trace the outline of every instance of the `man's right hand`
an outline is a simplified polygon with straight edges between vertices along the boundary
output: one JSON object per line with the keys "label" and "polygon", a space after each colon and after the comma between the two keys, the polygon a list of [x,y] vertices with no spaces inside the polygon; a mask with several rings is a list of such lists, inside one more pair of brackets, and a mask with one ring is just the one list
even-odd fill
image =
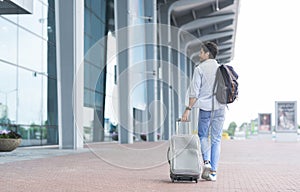
{"label": "man's right hand", "polygon": [[189,114],[190,110],[185,110],[181,118],[181,121],[188,121]]}

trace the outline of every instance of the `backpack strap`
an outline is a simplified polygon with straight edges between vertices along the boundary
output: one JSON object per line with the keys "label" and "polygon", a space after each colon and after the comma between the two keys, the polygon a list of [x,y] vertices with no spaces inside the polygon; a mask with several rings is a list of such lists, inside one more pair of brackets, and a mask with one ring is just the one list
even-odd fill
{"label": "backpack strap", "polygon": [[217,83],[217,75],[219,68],[218,66],[216,73],[216,75],[213,87],[212,94],[212,108],[211,112],[210,121],[208,129],[208,139],[209,141],[207,142],[211,142],[211,133],[212,127],[211,129],[212,125],[212,122],[214,114],[214,98],[216,94],[215,91]]}

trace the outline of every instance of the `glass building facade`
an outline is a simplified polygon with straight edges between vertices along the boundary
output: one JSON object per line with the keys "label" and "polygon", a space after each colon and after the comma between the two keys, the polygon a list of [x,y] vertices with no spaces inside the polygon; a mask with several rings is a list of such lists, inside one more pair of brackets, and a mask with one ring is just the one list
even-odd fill
{"label": "glass building facade", "polygon": [[57,100],[56,83],[57,79],[56,75],[55,20],[54,0],[35,0],[33,6],[33,14],[7,15],[0,15],[0,83],[0,106],[1,111],[0,122],[1,129],[10,129],[18,131],[23,137],[22,145],[33,145],[58,144]]}
{"label": "glass building facade", "polygon": [[[47,145],[57,145],[59,141],[58,120],[57,77],[57,73],[55,7],[55,0],[34,0],[32,14],[4,14],[0,15],[0,103],[0,129],[10,129],[16,131],[22,135],[22,146]],[[104,121],[105,79],[106,45],[105,43],[100,46],[94,46],[107,34],[106,19],[107,0],[84,0],[84,38],[84,54],[86,54],[91,50],[97,52],[98,57],[85,57],[84,62],[84,107],[85,113],[84,122],[84,140],[88,142],[104,140],[104,134],[103,125]],[[96,81],[93,80],[97,77]]]}
{"label": "glass building facade", "polygon": [[84,62],[84,126],[84,139],[86,142],[97,141],[104,141],[104,114],[106,69],[105,65],[106,61],[106,39],[103,38],[107,35],[106,18],[106,0],[84,0],[84,55],[85,53]]}
{"label": "glass building facade", "polygon": [[[84,143],[112,140],[111,133],[115,131],[119,143],[132,143],[141,133],[147,137],[147,141],[168,140],[174,132],[175,121],[184,107],[184,97],[188,82],[184,77],[192,75],[193,57],[198,55],[201,39],[217,42],[221,49],[217,59],[223,63],[229,62],[233,55],[234,40],[239,0],[231,0],[214,2],[167,0],[60,0],[0,0],[0,129],[12,129],[22,134],[22,146],[45,145],[58,145],[62,149],[73,149],[82,148]],[[17,7],[12,11],[9,7]],[[197,118],[196,112],[193,118]],[[187,35],[193,34],[192,38]]]}

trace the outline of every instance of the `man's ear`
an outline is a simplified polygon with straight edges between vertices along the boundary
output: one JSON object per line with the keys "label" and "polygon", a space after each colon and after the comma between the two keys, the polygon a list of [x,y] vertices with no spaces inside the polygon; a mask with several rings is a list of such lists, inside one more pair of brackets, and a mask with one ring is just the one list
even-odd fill
{"label": "man's ear", "polygon": [[210,52],[209,51],[205,53],[209,59],[210,55]]}

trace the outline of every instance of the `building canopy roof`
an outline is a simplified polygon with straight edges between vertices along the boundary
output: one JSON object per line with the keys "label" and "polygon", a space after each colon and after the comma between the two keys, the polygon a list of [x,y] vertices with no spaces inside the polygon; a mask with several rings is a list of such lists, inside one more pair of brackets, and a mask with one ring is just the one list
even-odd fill
{"label": "building canopy roof", "polygon": [[[237,24],[237,20],[239,8],[239,0],[159,0],[156,2],[160,5],[169,5],[170,20],[170,24],[175,27],[179,28],[179,31],[185,31],[185,33],[180,33],[180,45],[187,55],[189,57],[195,62],[197,62],[201,42],[208,41],[212,41],[218,44],[220,50],[217,56],[217,60],[221,63],[228,63],[233,59],[234,53],[234,48]],[[192,34],[194,38],[190,38]]]}
{"label": "building canopy roof", "polygon": [[21,0],[0,0],[0,15],[3,14],[31,14],[33,10],[33,0],[25,0],[27,1]]}

